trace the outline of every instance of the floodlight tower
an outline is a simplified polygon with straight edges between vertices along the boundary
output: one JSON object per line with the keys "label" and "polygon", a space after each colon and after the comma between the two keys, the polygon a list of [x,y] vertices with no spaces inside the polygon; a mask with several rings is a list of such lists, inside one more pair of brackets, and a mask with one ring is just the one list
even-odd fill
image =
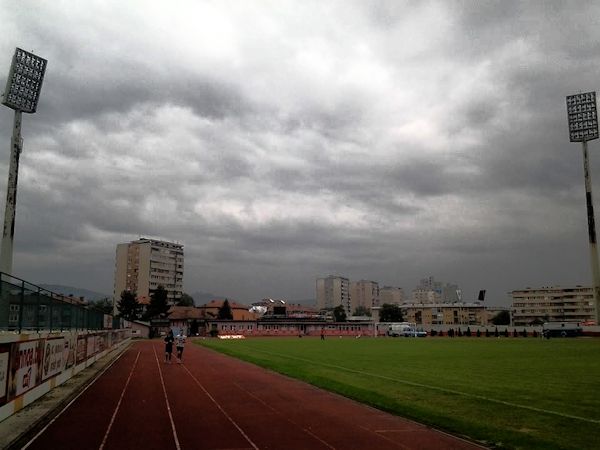
{"label": "floodlight tower", "polygon": [[600,314],[600,271],[598,259],[597,243],[595,225],[595,219],[593,207],[591,179],[589,169],[587,142],[591,140],[598,139],[599,135],[596,99],[596,92],[589,92],[568,96],[566,98],[569,128],[571,142],[582,142],[586,197],[590,251],[590,259],[593,282],[593,288],[596,316],[596,324],[600,324],[599,320]]}
{"label": "floodlight tower", "polygon": [[14,110],[14,123],[11,141],[11,150],[3,232],[2,237],[0,256],[0,271],[11,274],[12,270],[13,249],[19,160],[22,149],[21,126],[22,112],[29,113],[35,113],[47,64],[47,60],[16,47],[3,96],[2,104]]}

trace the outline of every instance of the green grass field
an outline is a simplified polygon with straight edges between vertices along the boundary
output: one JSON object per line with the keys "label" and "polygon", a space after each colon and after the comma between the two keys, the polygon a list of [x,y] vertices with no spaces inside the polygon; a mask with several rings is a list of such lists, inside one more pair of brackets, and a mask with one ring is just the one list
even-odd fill
{"label": "green grass field", "polygon": [[322,340],[309,338],[259,338],[233,341],[210,339],[197,341],[202,345],[276,371],[379,408],[480,442],[491,447],[529,449],[600,449],[600,339],[473,338],[401,338],[355,339],[347,337]]}

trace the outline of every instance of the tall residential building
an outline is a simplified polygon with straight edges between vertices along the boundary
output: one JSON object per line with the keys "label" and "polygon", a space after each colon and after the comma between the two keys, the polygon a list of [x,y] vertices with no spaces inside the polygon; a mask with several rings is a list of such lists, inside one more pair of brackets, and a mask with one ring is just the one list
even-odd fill
{"label": "tall residential building", "polygon": [[378,283],[373,281],[362,280],[350,283],[350,289],[351,311],[352,313],[360,306],[364,307],[370,310],[372,307],[379,306],[379,298],[380,292]]}
{"label": "tall residential building", "polygon": [[530,288],[512,291],[512,312],[513,322],[515,326],[552,321],[569,322],[586,322],[595,320],[595,305],[592,287],[579,286],[563,288],[557,287]]}
{"label": "tall residential building", "polygon": [[434,290],[416,288],[412,292],[412,303],[441,303],[441,296],[439,292]]}
{"label": "tall residential building", "polygon": [[459,293],[459,288],[457,284],[444,283],[435,280],[433,276],[428,277],[420,280],[420,284],[413,290],[412,297],[412,301],[418,303],[436,302],[451,303],[461,301]]}
{"label": "tall residential building", "polygon": [[172,302],[181,297],[183,290],[183,274],[184,258],[183,245],[175,243],[144,238],[138,240],[117,245],[116,252],[115,280],[114,289],[114,303],[115,307],[123,291],[128,291],[136,293],[138,300],[141,304],[148,303],[150,296],[159,285],[167,291],[168,301]]}
{"label": "tall residential building", "polygon": [[402,288],[389,286],[385,286],[380,289],[379,294],[380,305],[387,304],[394,304],[399,305],[404,302],[404,292]]}
{"label": "tall residential building", "polygon": [[342,304],[347,315],[351,315],[351,308],[349,286],[349,278],[331,275],[325,278],[318,278],[316,281],[316,286],[317,308],[322,309],[332,309]]}

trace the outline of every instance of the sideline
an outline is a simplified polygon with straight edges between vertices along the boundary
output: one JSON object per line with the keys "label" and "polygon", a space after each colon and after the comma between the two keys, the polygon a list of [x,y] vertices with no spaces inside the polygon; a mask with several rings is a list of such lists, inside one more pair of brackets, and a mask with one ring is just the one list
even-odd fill
{"label": "sideline", "polygon": [[[107,354],[103,359],[107,359],[106,365],[95,370],[94,363],[79,374],[84,377],[87,375],[84,372],[89,370],[90,375],[82,381],[77,379],[77,376],[68,380],[62,385],[55,388],[47,394],[38,399],[38,402],[61,389],[71,390],[64,397],[60,399],[60,403],[53,407],[50,405],[48,412],[32,419],[32,423],[29,428],[22,431],[18,431],[19,425],[15,426],[19,435],[10,442],[6,442],[6,449],[18,448],[24,450],[27,448],[51,425],[89,388],[124,355],[131,345],[132,341],[114,350],[119,353],[115,357],[112,351]],[[4,421],[19,420],[21,414],[26,414],[29,410],[34,408],[35,402],[23,410]],[[22,446],[18,444],[25,439],[38,427],[44,423],[46,425],[30,439]],[[45,419],[70,398],[70,400],[49,422],[45,423]],[[77,393],[73,398],[73,392]]]}
{"label": "sideline", "polygon": [[164,395],[171,426],[176,447],[177,450],[181,449],[177,434],[175,425],[171,410],[170,405],[167,394],[161,367],[157,354],[155,345],[152,345],[160,377],[162,387]]}
{"label": "sideline", "polygon": [[139,358],[141,352],[138,350],[134,363],[125,384],[120,396],[119,400],[116,406],[100,446],[99,450],[103,449],[105,445],[112,427],[114,423],[116,416],[119,410],[124,396],[127,388],[129,385],[130,381],[138,362]]}
{"label": "sideline", "polygon": [[190,371],[186,366],[182,364],[183,368],[187,371],[190,376],[195,382],[209,398],[223,414],[236,428],[239,431],[255,450],[259,450],[259,448],[242,429],[227,413],[210,393],[206,389],[194,375]]}
{"label": "sideline", "polygon": [[436,386],[419,383],[357,370],[333,364],[329,364],[307,359],[263,350],[248,345],[247,347],[259,353],[310,363],[310,364],[333,368],[348,372],[407,385],[424,388],[441,392],[490,402],[540,413],[542,413],[589,423],[600,424],[600,420],[592,419],[558,412],[510,402],[489,397]]}
{"label": "sideline", "polygon": [[[262,404],[263,408],[269,409],[280,416],[286,421],[290,423],[309,435],[320,442],[325,446],[332,450],[336,450],[337,449],[305,427],[298,423],[292,420],[288,417],[282,412],[276,409],[271,405],[250,391],[244,388],[237,382],[233,382],[233,385],[246,394],[254,399],[258,402]],[[409,448],[404,446],[400,444],[400,446],[404,448]]]}

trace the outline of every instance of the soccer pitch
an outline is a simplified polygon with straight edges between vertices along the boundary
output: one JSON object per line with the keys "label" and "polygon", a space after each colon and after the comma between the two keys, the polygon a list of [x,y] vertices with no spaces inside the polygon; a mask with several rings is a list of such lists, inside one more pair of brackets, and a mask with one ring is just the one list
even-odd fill
{"label": "soccer pitch", "polygon": [[322,340],[311,338],[258,338],[242,340],[203,339],[197,343],[293,377],[373,406],[497,448],[556,449],[600,449],[600,339],[585,338],[571,339],[501,338],[355,338],[345,337]]}

